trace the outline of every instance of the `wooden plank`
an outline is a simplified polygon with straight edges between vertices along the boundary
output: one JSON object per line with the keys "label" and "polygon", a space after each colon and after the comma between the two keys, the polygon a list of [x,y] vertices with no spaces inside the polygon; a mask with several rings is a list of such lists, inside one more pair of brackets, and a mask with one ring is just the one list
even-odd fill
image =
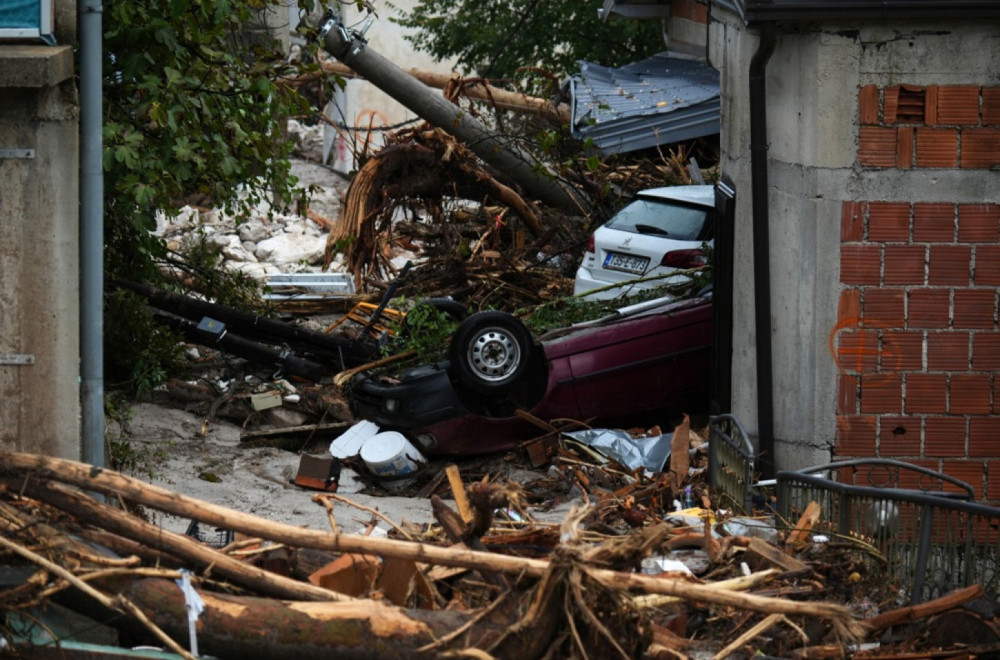
{"label": "wooden plank", "polygon": [[808,569],[807,564],[759,538],[750,538],[745,555],[748,565],[755,569],[761,569],[766,567],[775,566],[785,571],[798,571]]}
{"label": "wooden plank", "polygon": [[796,548],[801,546],[808,542],[811,531],[815,525],[819,522],[822,509],[820,505],[814,501],[810,501],[802,515],[794,528],[789,534],[785,542],[786,548]]}
{"label": "wooden plank", "polygon": [[456,506],[463,521],[467,524],[471,522],[473,518],[473,512],[469,502],[465,488],[456,464],[449,464],[445,469],[446,474],[455,500]]}

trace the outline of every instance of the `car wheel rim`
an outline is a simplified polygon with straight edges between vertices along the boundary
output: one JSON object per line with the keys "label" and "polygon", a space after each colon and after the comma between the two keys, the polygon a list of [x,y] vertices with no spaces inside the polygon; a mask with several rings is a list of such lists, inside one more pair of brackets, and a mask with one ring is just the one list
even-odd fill
{"label": "car wheel rim", "polygon": [[495,330],[487,330],[476,337],[470,346],[468,352],[470,364],[480,378],[489,381],[499,381],[509,376],[515,369],[519,361],[520,351],[516,341],[510,336],[505,333]]}

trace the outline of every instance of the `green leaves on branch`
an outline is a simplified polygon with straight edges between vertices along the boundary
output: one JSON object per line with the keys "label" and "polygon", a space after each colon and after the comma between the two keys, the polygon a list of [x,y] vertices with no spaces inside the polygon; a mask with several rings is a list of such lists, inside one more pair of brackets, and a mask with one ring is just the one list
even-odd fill
{"label": "green leaves on branch", "polygon": [[455,58],[464,73],[487,77],[494,81],[512,81],[535,93],[556,88],[568,74],[577,70],[579,59],[616,67],[665,50],[658,21],[613,20],[604,23],[597,13],[604,0],[420,0],[409,15],[394,20],[417,31],[406,40],[440,60]]}

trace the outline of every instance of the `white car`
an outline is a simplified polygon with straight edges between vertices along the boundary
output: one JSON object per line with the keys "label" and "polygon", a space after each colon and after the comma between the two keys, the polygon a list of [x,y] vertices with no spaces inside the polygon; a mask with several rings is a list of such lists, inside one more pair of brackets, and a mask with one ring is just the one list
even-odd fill
{"label": "white car", "polygon": [[[651,189],[639,192],[634,200],[614,215],[589,238],[586,252],[575,278],[574,295],[584,294],[587,299],[608,299],[624,296],[667,283],[669,277],[638,282],[632,280],[668,274],[676,270],[695,267],[707,263],[701,248],[704,243],[711,243],[715,214],[715,194],[713,185],[686,185]],[[623,284],[605,290],[590,292],[614,284]]]}

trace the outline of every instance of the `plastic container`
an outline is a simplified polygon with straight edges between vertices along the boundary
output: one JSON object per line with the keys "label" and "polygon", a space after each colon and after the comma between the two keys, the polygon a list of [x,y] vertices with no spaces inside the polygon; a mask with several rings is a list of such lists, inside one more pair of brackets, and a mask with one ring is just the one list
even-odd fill
{"label": "plastic container", "polygon": [[366,420],[361,420],[354,424],[338,437],[331,442],[330,453],[335,458],[343,459],[358,455],[365,443],[378,434],[379,430],[378,425]]}
{"label": "plastic container", "polygon": [[426,460],[420,452],[401,434],[397,432],[390,431],[377,434],[366,440],[360,451],[360,456],[370,470],[377,476],[390,478],[387,484],[402,485],[408,481],[392,479],[416,472]]}

